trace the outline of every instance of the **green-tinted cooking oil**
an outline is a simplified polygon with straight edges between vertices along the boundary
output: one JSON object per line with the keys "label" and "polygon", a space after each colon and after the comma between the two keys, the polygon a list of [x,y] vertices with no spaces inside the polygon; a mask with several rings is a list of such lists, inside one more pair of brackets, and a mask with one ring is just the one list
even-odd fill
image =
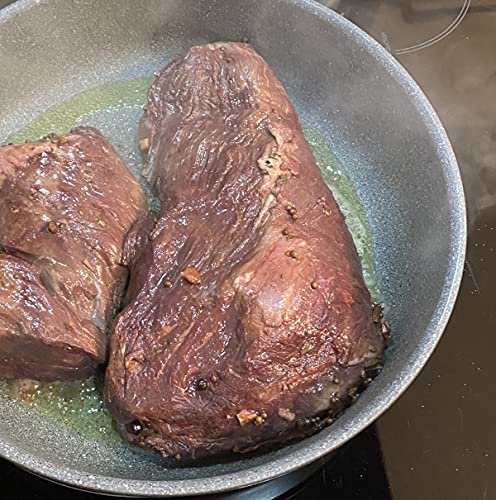
{"label": "green-tinted cooking oil", "polygon": [[102,110],[116,110],[124,108],[142,108],[146,101],[146,93],[153,79],[149,77],[142,77],[137,79],[118,81],[87,90],[51,108],[42,114],[31,123],[9,137],[7,142],[17,143],[36,140],[52,132],[59,134],[67,133],[73,127],[84,123],[86,117]]}
{"label": "green-tinted cooking oil", "polygon": [[331,189],[340,207],[356,246],[361,261],[365,281],[375,301],[377,298],[375,267],[372,233],[365,210],[353,185],[347,176],[343,173],[341,164],[328,144],[323,140],[321,136],[311,129],[305,128],[303,133],[311,147],[316,160],[321,170],[324,179]]}
{"label": "green-tinted cooking oil", "polygon": [[103,401],[101,389],[103,381],[100,376],[81,381],[67,382],[40,383],[24,380],[17,380],[6,383],[3,389],[4,395],[16,400],[28,410],[45,417],[60,426],[83,435],[102,444],[111,446],[119,443],[120,439],[113,428],[110,415]]}
{"label": "green-tinted cooking oil", "polygon": [[[13,134],[7,141],[15,143],[39,139],[51,132],[62,134],[79,125],[90,125],[98,127],[108,138],[136,177],[140,179],[150,198],[152,206],[156,206],[156,201],[144,180],[140,177],[141,163],[136,138],[137,124],[146,100],[146,93],[152,79],[143,77],[131,80],[119,81],[83,92],[48,110],[27,126]],[[121,442],[112,427],[111,418],[102,399],[100,379],[91,378],[86,381],[46,383],[25,386],[26,382],[15,381],[4,385],[2,392],[13,397],[29,410],[46,417],[58,425],[106,445],[112,446]],[[375,296],[375,283],[374,260],[371,230],[364,209],[352,184],[343,172],[341,165],[324,139],[310,127],[305,129],[305,135],[313,151],[324,177],[334,194],[345,216],[347,224],[353,236],[362,263],[366,284]]]}

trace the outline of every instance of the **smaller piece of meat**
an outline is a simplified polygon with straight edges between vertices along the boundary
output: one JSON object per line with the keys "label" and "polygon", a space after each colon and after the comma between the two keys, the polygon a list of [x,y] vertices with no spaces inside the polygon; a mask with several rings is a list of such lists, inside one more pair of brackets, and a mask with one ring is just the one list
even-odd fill
{"label": "smaller piece of meat", "polygon": [[2,259],[0,276],[10,287],[2,290],[0,336],[0,378],[25,377],[54,380],[87,376],[97,364],[106,362],[108,328],[120,304],[127,280],[127,268],[121,263],[123,243],[128,230],[146,210],[147,202],[142,189],[109,143],[98,130],[88,127],[80,127],[61,137],[52,135],[41,141],[0,148],[0,248],[10,255]]}

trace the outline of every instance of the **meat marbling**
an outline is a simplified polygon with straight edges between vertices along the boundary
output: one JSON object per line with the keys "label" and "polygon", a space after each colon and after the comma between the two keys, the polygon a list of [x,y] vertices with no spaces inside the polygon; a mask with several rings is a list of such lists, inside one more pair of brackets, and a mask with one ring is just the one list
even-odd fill
{"label": "meat marbling", "polygon": [[368,367],[380,360],[384,345],[379,325],[373,324],[371,298],[364,284],[358,255],[339,209],[319,171],[296,114],[283,87],[263,59],[245,43],[216,43],[192,48],[155,75],[140,130],[140,144],[146,156],[145,174],[160,195],[162,205],[158,216],[150,215],[130,233],[125,250],[131,276],[125,307],[115,322],[106,381],[106,397],[120,433],[131,442],[171,455],[198,457],[224,452],[253,450],[265,443],[278,442],[315,431],[350,402]]}
{"label": "meat marbling", "polygon": [[0,248],[4,253],[0,259],[0,378],[30,378],[45,380],[81,378],[90,375],[98,364],[107,360],[107,329],[121,301],[127,279],[127,269],[121,263],[124,239],[131,226],[147,208],[146,200],[141,188],[112,147],[97,130],[87,127],[79,127],[66,136],[52,136],[42,141],[0,148]]}

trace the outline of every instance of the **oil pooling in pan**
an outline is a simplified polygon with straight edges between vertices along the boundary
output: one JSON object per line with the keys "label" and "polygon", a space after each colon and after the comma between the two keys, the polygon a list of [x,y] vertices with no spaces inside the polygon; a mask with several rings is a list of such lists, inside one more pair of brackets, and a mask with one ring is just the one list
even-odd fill
{"label": "oil pooling in pan", "polygon": [[[158,207],[158,201],[141,175],[141,158],[137,143],[137,127],[152,78],[144,77],[131,80],[119,81],[88,90],[48,110],[27,126],[10,136],[7,142],[17,143],[36,140],[52,132],[62,134],[79,125],[90,125],[99,128],[114,146],[137,179],[141,182],[149,198],[152,209]],[[106,445],[118,445],[121,441],[113,429],[111,418],[106,409],[101,394],[102,380],[91,379],[74,382],[36,383],[21,381],[0,384],[0,395],[15,399],[29,410],[48,418],[56,424]],[[364,209],[352,184],[343,172],[340,164],[326,141],[312,127],[306,127],[303,119],[304,132],[325,180],[331,189],[345,217],[347,225],[354,239],[362,265],[365,281],[375,300],[377,296],[372,237],[371,231]]]}

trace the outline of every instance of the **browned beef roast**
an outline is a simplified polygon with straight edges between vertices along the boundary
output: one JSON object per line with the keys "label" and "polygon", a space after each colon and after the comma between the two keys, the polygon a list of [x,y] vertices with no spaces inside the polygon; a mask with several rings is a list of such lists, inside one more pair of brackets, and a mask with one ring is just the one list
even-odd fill
{"label": "browned beef roast", "polygon": [[37,142],[0,148],[0,249],[12,255],[4,255],[0,261],[0,378],[68,379],[88,376],[97,364],[106,361],[107,341],[107,327],[120,303],[127,279],[127,270],[121,263],[124,238],[131,226],[146,209],[146,201],[141,188],[106,139],[96,129],[81,127],[62,137],[55,137]]}
{"label": "browned beef roast", "polygon": [[152,216],[128,237],[127,254],[131,275],[125,308],[115,323],[106,382],[106,396],[120,433],[130,441],[169,454],[198,457],[230,450],[245,451],[314,431],[330,416],[341,410],[363,378],[364,369],[382,357],[383,338],[371,315],[371,299],[363,281],[359,259],[343,218],[318,169],[295,112],[283,88],[264,60],[245,44],[219,43],[193,48],[158,73],[148,96],[148,104],[141,124],[140,145],[148,151],[145,173],[162,198],[160,215]]}
{"label": "browned beef roast", "polygon": [[40,278],[40,270],[37,266],[11,255],[3,254],[0,258],[0,372],[2,378],[13,378],[62,379],[88,376],[95,368],[97,358],[95,333],[81,325],[73,315],[71,309],[66,308],[57,297],[48,292]]}

